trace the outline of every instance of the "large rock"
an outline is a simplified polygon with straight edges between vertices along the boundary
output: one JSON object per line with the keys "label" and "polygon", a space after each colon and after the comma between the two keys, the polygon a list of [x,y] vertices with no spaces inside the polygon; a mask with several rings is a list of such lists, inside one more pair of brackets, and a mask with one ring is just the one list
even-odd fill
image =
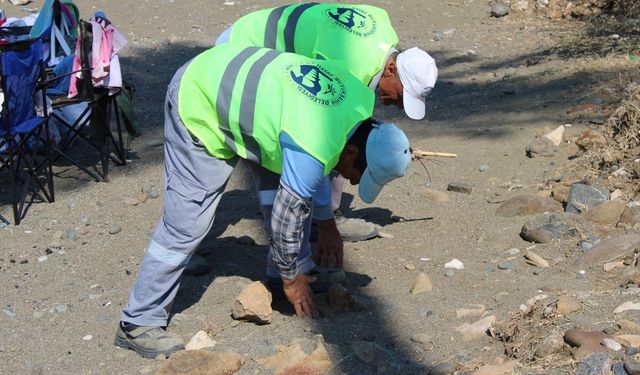
{"label": "large rock", "polygon": [[232,352],[213,352],[201,350],[195,350],[193,351],[180,351],[171,355],[167,361],[163,363],[157,371],[155,375],[174,375],[178,374],[185,375],[228,375],[233,374],[239,370],[244,364],[244,359],[240,354]]}
{"label": "large rock", "polygon": [[505,217],[512,217],[516,216],[538,214],[548,212],[562,212],[563,208],[559,202],[550,199],[544,198],[534,195],[518,195],[504,202],[497,208],[496,213],[497,215]]}
{"label": "large rock", "polygon": [[608,189],[601,189],[588,185],[579,183],[575,183],[571,185],[567,201],[566,212],[573,213],[582,213],[603,203],[608,201],[610,197]]}
{"label": "large rock", "polygon": [[592,225],[585,219],[578,215],[569,213],[554,213],[540,216],[533,219],[524,224],[521,231],[521,237],[528,241],[539,243],[547,243],[552,241],[571,238],[580,239],[582,234],[596,232]]}
{"label": "large rock", "polygon": [[234,303],[232,314],[234,319],[241,319],[264,324],[270,323],[272,312],[271,304],[272,300],[272,296],[262,282],[257,281],[250,284],[244,288]]}
{"label": "large rock", "polygon": [[616,237],[604,239],[588,251],[582,254],[575,262],[576,267],[583,269],[590,267],[599,267],[604,263],[634,249],[635,248],[640,245],[640,234],[634,233],[630,233]]}

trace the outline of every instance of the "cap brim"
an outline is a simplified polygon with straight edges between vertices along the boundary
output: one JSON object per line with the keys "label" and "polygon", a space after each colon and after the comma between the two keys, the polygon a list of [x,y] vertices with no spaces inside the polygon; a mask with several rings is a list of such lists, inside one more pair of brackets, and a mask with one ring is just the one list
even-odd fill
{"label": "cap brim", "polygon": [[372,177],[368,167],[367,167],[361,177],[358,190],[359,195],[362,201],[366,203],[372,203],[377,197],[381,191],[384,185],[380,185],[374,181]]}
{"label": "cap brim", "polygon": [[414,120],[422,120],[425,116],[426,108],[425,100],[422,98],[417,98],[409,93],[408,93],[406,89],[403,89],[403,104],[404,110],[408,117]]}

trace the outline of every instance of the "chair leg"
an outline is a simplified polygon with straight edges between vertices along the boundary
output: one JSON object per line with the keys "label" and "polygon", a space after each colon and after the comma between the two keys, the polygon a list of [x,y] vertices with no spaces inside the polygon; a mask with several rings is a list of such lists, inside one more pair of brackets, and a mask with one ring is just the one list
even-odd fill
{"label": "chair leg", "polygon": [[113,107],[114,114],[116,121],[117,141],[109,130],[109,136],[111,141],[114,146],[118,160],[114,160],[117,164],[122,166],[126,165],[126,150],[124,145],[124,141],[121,121],[120,116],[119,108],[115,97],[110,97],[110,103]]}
{"label": "chair leg", "polygon": [[8,153],[8,167],[10,175],[10,194],[12,202],[12,207],[14,218],[14,224],[19,226],[20,222],[20,217],[18,209],[18,198],[16,168],[16,161],[14,158],[14,154],[15,140],[12,136],[7,143]]}

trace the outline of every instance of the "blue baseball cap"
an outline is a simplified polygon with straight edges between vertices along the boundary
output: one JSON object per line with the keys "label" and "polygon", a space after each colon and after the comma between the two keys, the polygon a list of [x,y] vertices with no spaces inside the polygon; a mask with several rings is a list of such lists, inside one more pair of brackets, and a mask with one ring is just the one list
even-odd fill
{"label": "blue baseball cap", "polygon": [[375,122],[366,142],[366,154],[367,166],[363,173],[360,181],[358,190],[360,198],[367,203],[372,203],[379,194],[384,185],[397,178],[404,176],[411,162],[411,153],[408,139],[402,130],[393,124],[382,123],[377,125]]}

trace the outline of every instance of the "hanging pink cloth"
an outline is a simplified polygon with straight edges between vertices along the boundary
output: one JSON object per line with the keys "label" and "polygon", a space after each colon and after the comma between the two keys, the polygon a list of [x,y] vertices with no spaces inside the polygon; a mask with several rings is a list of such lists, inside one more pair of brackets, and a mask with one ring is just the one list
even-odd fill
{"label": "hanging pink cloth", "polygon": [[[122,87],[122,80],[119,61],[117,54],[127,43],[126,39],[105,17],[96,15],[87,21],[92,25],[93,42],[92,40],[91,77],[93,85],[97,87],[110,87],[117,88]],[[78,78],[82,78],[81,72],[72,75],[69,93],[70,98],[77,95],[76,82]],[[79,57],[80,46],[81,40],[78,38],[72,71],[77,71],[81,69],[81,65]]]}

